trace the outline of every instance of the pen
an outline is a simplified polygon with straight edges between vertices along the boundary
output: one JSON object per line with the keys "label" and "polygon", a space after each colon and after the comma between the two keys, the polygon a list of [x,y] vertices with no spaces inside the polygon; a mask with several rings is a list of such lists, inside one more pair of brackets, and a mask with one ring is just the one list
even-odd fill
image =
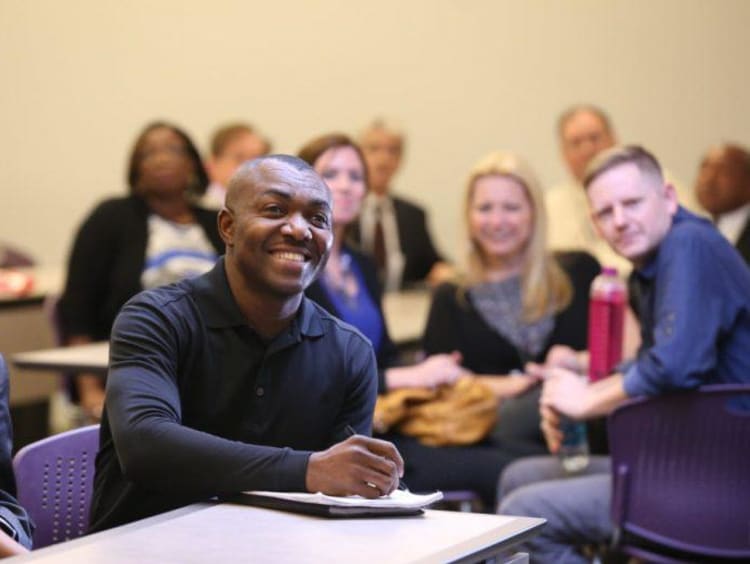
{"label": "pen", "polygon": [[[357,431],[348,423],[345,428],[345,433],[347,438],[356,435]],[[409,489],[403,480],[399,478],[398,490],[408,492]]]}

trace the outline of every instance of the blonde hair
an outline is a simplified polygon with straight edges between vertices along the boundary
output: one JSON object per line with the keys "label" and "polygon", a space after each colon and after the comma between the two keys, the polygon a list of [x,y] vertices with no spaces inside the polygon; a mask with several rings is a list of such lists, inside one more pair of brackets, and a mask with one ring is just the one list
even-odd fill
{"label": "blonde hair", "polygon": [[467,260],[466,277],[463,284],[464,290],[470,285],[486,280],[486,263],[478,246],[473,240],[469,231],[469,216],[476,183],[480,178],[491,176],[500,176],[512,178],[521,184],[531,205],[533,225],[530,238],[526,247],[521,276],[522,305],[524,321],[532,322],[551,312],[559,312],[571,302],[573,290],[570,279],[557,262],[547,251],[547,216],[542,192],[534,174],[526,162],[516,154],[496,150],[480,160],[471,169],[466,186],[465,207],[466,232],[469,245]]}

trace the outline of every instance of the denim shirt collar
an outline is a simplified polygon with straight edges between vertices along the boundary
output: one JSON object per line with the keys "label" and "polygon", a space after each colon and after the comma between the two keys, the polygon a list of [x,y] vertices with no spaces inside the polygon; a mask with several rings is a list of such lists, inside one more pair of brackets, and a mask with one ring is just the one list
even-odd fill
{"label": "denim shirt collar", "polygon": [[[634,270],[634,274],[645,281],[649,281],[653,280],[657,272],[659,253],[663,240],[647,260],[644,265],[639,268]],[[699,218],[687,211],[680,205],[672,220],[670,230],[677,224],[686,221],[699,220]],[[669,230],[668,232],[665,238],[669,235]]]}

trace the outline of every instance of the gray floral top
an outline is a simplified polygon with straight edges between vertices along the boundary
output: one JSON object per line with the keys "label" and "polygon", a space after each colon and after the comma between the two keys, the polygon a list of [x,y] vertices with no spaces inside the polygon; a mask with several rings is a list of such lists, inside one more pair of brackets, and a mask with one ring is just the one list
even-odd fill
{"label": "gray floral top", "polygon": [[471,300],[480,316],[491,328],[513,344],[518,351],[522,360],[537,357],[542,351],[548,339],[554,328],[554,314],[552,309],[539,319],[531,323],[524,321],[520,277],[516,276],[499,282],[488,282],[479,284],[469,289],[468,294]]}

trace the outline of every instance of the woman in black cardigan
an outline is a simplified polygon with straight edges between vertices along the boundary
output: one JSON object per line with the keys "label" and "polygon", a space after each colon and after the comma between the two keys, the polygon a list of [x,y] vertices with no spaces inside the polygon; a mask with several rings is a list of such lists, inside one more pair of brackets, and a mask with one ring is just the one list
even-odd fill
{"label": "woman in black cardigan", "polygon": [[480,160],[471,170],[465,194],[465,217],[467,226],[468,258],[463,279],[437,287],[433,299],[423,341],[425,353],[432,354],[456,350],[462,354],[464,366],[494,390],[500,401],[498,422],[490,440],[494,444],[513,445],[526,452],[547,452],[539,427],[538,386],[519,394],[515,383],[529,362],[542,362],[554,345],[565,345],[577,350],[586,349],[589,286],[599,271],[599,264],[591,255],[581,252],[550,254],[546,247],[547,217],[540,188],[527,164],[513,153],[495,152]]}
{"label": "woman in black cardigan", "polygon": [[[185,133],[169,123],[157,122],[149,125],[141,132],[131,153],[128,172],[129,195],[102,201],[83,222],[77,233],[69,259],[67,281],[58,306],[60,328],[66,344],[79,344],[108,339],[116,315],[127,300],[145,288],[175,281],[185,276],[198,274],[210,268],[224,248],[216,224],[216,213],[190,205],[191,199],[204,191],[208,180],[199,155],[194,145]],[[98,376],[81,374],[77,377],[74,392],[85,411],[95,420],[100,416],[103,399],[103,381]]]}

